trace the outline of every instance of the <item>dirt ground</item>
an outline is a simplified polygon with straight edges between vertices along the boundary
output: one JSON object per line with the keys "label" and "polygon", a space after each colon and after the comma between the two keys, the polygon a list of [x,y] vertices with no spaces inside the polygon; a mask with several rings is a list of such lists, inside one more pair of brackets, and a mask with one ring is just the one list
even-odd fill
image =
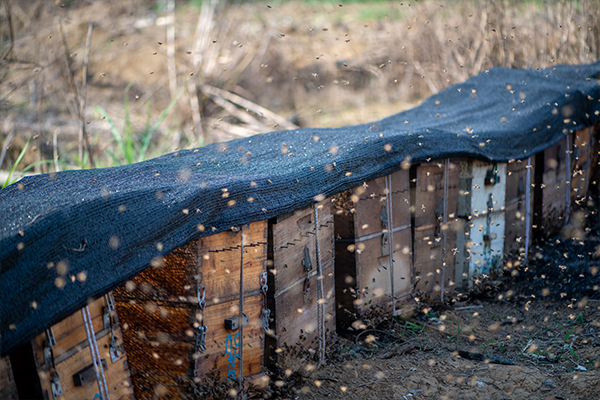
{"label": "dirt ground", "polygon": [[[422,315],[409,323],[422,327],[413,333],[414,326],[394,320],[389,330],[367,330],[357,340],[340,339],[332,351],[335,361],[311,371],[308,363],[295,377],[289,398],[306,399],[375,399],[592,399],[600,398],[600,301],[595,300],[580,309],[573,309],[542,300],[535,300],[527,305],[522,299],[474,301],[462,303],[433,317]],[[369,345],[361,340],[373,334],[375,340]]]}

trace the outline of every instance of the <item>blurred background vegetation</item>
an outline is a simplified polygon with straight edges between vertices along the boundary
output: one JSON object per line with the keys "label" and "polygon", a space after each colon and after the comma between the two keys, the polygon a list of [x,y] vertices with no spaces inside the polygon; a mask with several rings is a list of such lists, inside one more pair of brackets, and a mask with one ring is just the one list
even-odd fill
{"label": "blurred background vegetation", "polygon": [[99,0],[48,1],[44,0],[0,0],[0,166],[5,171],[29,167],[29,172],[49,172],[72,168],[103,167],[138,161],[174,151],[263,132],[300,127],[331,127],[370,122],[415,106],[428,96],[493,66],[516,68],[543,68],[558,64],[589,63],[600,59],[600,2],[596,0],[562,1],[517,0],[405,1],[339,1]]}

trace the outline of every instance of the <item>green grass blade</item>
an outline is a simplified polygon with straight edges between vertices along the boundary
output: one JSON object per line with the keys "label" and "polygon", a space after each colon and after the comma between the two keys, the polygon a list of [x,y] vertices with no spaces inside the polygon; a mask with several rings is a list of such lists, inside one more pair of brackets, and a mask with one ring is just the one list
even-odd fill
{"label": "green grass blade", "polygon": [[143,160],[146,152],[149,146],[150,140],[151,139],[150,134],[150,130],[151,108],[151,104],[149,101],[147,104],[147,116],[143,134],[142,137],[142,144],[138,154],[138,158],[137,163]]}
{"label": "green grass blade", "polygon": [[30,164],[21,171],[22,173],[26,173],[28,171],[32,168],[38,165],[46,164],[50,164],[50,165],[54,163],[53,160],[47,159],[45,160],[37,161],[31,164]]}
{"label": "green grass blade", "polygon": [[82,160],[81,161],[77,155],[73,155],[73,157],[75,161],[79,166],[82,169],[88,169],[87,164],[87,152],[85,152]]}
{"label": "green grass blade", "polygon": [[567,334],[564,339],[564,340],[565,345],[567,341],[572,333],[574,329],[575,328],[571,328]]}
{"label": "green grass blade", "polygon": [[571,354],[575,360],[576,361],[578,362],[578,358],[575,352],[571,347],[568,346],[566,347],[567,349]]}
{"label": "green grass blade", "polygon": [[129,103],[129,98],[128,93],[133,84],[133,82],[126,87],[124,95],[125,121],[125,125],[123,134],[124,136],[125,147],[123,149],[125,160],[127,164],[131,164],[133,161],[133,139],[132,134],[130,114]]}
{"label": "green grass blade", "polygon": [[113,161],[117,165],[121,163],[119,158],[110,150],[106,149],[105,151]]}
{"label": "green grass blade", "polygon": [[109,123],[110,130],[119,148],[123,149],[123,142],[121,133],[119,132],[111,118],[110,118],[105,110],[100,106],[96,106],[96,109],[101,116]]}
{"label": "green grass blade", "polygon": [[178,96],[171,101],[167,107],[161,114],[158,119],[153,125],[150,131],[145,136],[143,140],[142,146],[139,153],[138,162],[143,160],[145,158],[145,154],[149,146],[151,140],[153,136],[160,124],[168,114],[177,102],[182,92]]}
{"label": "green grass blade", "polygon": [[14,172],[19,164],[23,158],[28,147],[30,140],[31,139],[28,139],[24,147],[20,153],[16,161],[11,169],[7,178],[5,182],[2,187],[2,189],[9,185],[11,183],[11,178]]}

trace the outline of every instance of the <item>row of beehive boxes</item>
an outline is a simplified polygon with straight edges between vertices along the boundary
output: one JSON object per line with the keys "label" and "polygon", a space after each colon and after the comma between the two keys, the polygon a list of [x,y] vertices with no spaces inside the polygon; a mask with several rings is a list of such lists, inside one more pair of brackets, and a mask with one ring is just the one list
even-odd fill
{"label": "row of beehive boxes", "polygon": [[[520,263],[535,231],[548,233],[562,226],[572,204],[586,197],[592,167],[592,128],[576,132],[545,151],[523,160],[506,163],[493,163],[459,158],[421,163],[367,183],[304,210],[199,239],[182,246],[114,292],[114,302],[111,294],[88,305],[90,323],[86,323],[85,309],[60,322],[0,363],[0,392],[3,398],[102,398],[102,390],[111,398],[179,398],[192,395],[207,374],[219,372],[221,380],[239,380],[239,376],[260,378],[265,366],[278,365],[288,348],[298,345],[316,357],[337,327],[349,328],[376,305],[393,314],[401,301],[417,289],[434,294],[471,284],[473,277],[500,268],[507,256]],[[93,347],[101,364],[98,371],[94,370]]]}

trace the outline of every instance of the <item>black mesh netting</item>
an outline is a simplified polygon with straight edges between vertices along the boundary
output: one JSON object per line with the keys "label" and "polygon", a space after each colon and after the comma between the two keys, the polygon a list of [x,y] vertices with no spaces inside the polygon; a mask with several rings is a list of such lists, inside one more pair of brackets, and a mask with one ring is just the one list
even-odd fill
{"label": "black mesh netting", "polygon": [[514,70],[494,68],[431,97],[420,106],[374,123],[333,129],[305,129],[269,133],[192,150],[180,151],[133,165],[93,170],[77,170],[28,177],[0,191],[0,325],[1,333],[0,354],[4,355],[85,305],[88,298],[101,296],[147,268],[153,260],[194,239],[226,230],[231,227],[272,217],[311,205],[316,195],[329,196],[400,169],[402,161],[409,155],[413,162],[459,155],[499,161],[525,158],[549,147],[571,131],[591,126],[600,120],[600,61],[590,65],[564,66],[541,70]]}

